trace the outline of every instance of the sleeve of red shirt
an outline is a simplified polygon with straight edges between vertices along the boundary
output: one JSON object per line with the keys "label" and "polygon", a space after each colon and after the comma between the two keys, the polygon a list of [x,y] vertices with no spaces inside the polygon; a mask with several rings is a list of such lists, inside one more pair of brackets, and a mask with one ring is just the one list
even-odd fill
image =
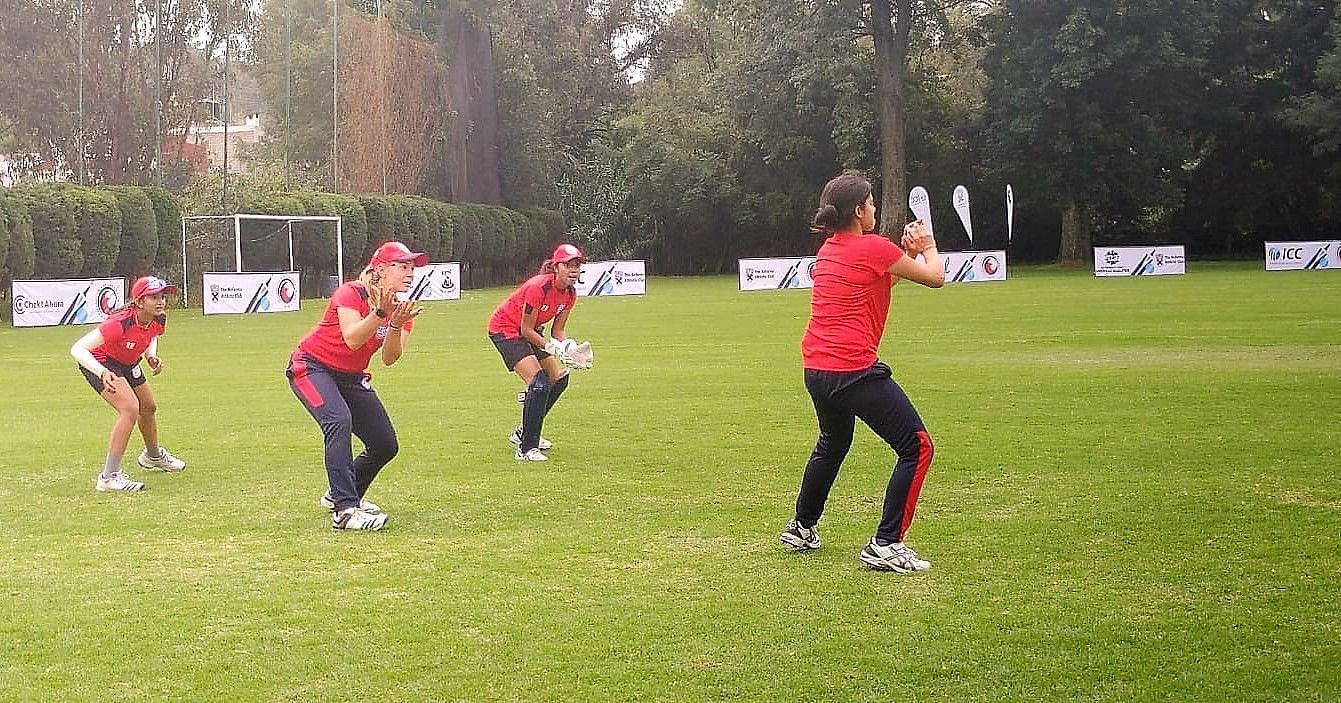
{"label": "sleeve of red shirt", "polygon": [[358,288],[352,285],[340,286],[332,296],[331,300],[331,304],[333,308],[347,307],[362,312],[364,300]]}
{"label": "sleeve of red shirt", "polygon": [[536,310],[540,308],[542,302],[543,294],[541,286],[537,285],[526,284],[523,290],[522,303],[523,301],[523,313],[526,306]]}
{"label": "sleeve of red shirt", "polygon": [[875,235],[870,237],[872,245],[869,251],[870,256],[869,260],[872,267],[877,273],[886,273],[891,266],[905,256],[904,250],[883,235]]}

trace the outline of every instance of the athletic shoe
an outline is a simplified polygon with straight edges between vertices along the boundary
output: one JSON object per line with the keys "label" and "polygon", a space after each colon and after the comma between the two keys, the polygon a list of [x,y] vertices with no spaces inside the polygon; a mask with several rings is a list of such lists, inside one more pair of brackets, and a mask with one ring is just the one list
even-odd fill
{"label": "athletic shoe", "polygon": [[931,563],[921,558],[911,549],[901,542],[880,547],[873,537],[860,554],[860,559],[874,569],[899,573],[907,573],[917,571],[924,571],[931,568]]}
{"label": "athletic shoe", "polygon": [[780,541],[798,551],[814,550],[821,547],[821,539],[817,529],[803,527],[797,520],[791,520],[779,536]]}
{"label": "athletic shoe", "polygon": [[[381,514],[383,512],[379,506],[365,499],[361,499],[358,508],[363,511],[370,514]],[[323,494],[319,500],[319,504],[323,507],[329,510],[335,510],[335,505],[329,491]]]}
{"label": "athletic shoe", "polygon": [[515,459],[519,461],[528,461],[539,462],[548,461],[548,457],[537,448],[524,452],[519,448],[515,452]]}
{"label": "athletic shoe", "polygon": [[145,483],[131,480],[127,475],[119,471],[109,476],[105,477],[99,476],[95,484],[95,490],[102,492],[114,491],[117,492],[135,492],[142,491],[145,487]]}
{"label": "athletic shoe", "polygon": [[387,521],[388,517],[385,513],[372,514],[357,508],[352,508],[332,513],[331,520],[331,529],[376,531],[381,529]]}
{"label": "athletic shoe", "polygon": [[186,463],[172,455],[165,448],[159,447],[160,456],[156,458],[148,456],[147,449],[139,454],[138,462],[141,467],[148,469],[154,469],[161,470],[165,472],[179,472],[185,469]]}
{"label": "athletic shoe", "polygon": [[[517,428],[509,435],[509,440],[514,447],[519,447],[521,443],[521,428]],[[539,438],[537,448],[541,450],[547,450],[551,449],[553,445],[551,441],[542,436]]]}

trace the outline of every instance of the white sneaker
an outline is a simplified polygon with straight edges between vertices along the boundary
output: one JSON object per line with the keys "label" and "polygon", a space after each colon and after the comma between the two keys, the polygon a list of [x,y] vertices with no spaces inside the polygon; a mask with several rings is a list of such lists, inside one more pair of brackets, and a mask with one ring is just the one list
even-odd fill
{"label": "white sneaker", "polygon": [[172,455],[165,448],[159,447],[160,456],[156,458],[148,456],[147,449],[139,454],[138,462],[141,467],[148,469],[155,469],[167,472],[179,472],[185,469],[186,463]]}
{"label": "white sneaker", "polygon": [[859,558],[874,569],[902,573],[930,570],[931,566],[930,562],[921,558],[910,548],[901,542],[880,547],[873,537],[861,552]]}
{"label": "white sneaker", "polygon": [[798,551],[805,551],[818,549],[821,545],[821,539],[816,528],[805,528],[797,521],[793,519],[787,525],[779,538],[781,542]]}
{"label": "white sneaker", "polygon": [[382,529],[389,517],[384,513],[372,514],[357,508],[352,508],[332,513],[331,520],[331,529],[376,531]]}
{"label": "white sneaker", "polygon": [[[515,428],[509,437],[509,441],[516,447],[520,446],[521,442],[521,428]],[[551,449],[553,445],[551,441],[541,435],[538,441],[538,449],[543,450],[547,450]]]}
{"label": "white sneaker", "polygon": [[[382,514],[382,509],[374,503],[365,499],[361,499],[358,508],[363,511],[372,514]],[[322,495],[318,503],[323,507],[329,510],[335,510],[335,505],[329,491]]]}
{"label": "white sneaker", "polygon": [[131,480],[125,473],[119,471],[107,477],[99,476],[95,483],[95,490],[102,492],[114,491],[125,492],[135,492],[142,491],[145,487],[145,483]]}
{"label": "white sneaker", "polygon": [[515,459],[519,461],[528,461],[539,462],[548,461],[548,457],[537,448],[522,452],[519,447],[515,453]]}

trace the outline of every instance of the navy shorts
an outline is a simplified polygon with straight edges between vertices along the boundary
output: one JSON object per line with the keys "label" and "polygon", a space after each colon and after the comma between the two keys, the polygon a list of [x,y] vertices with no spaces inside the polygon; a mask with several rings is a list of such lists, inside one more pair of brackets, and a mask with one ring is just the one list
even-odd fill
{"label": "navy shorts", "polygon": [[[147,382],[147,378],[140,368],[138,361],[132,365],[127,365],[110,358],[102,362],[107,369],[126,379],[131,388],[135,388]],[[100,395],[104,389],[104,385],[100,376],[91,372],[80,365],[76,365],[93,389]]]}
{"label": "navy shorts", "polygon": [[513,371],[517,363],[528,356],[534,356],[539,361],[550,357],[550,354],[543,349],[535,346],[523,337],[509,338],[500,333],[490,333],[489,337],[499,352],[507,369]]}

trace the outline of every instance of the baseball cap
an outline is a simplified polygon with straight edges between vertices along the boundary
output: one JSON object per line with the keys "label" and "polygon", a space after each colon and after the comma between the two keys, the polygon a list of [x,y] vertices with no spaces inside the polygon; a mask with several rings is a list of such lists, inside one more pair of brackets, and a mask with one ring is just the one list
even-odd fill
{"label": "baseball cap", "polygon": [[177,287],[168,283],[160,278],[152,276],[145,276],[136,280],[132,286],[130,299],[137,300],[142,297],[161,293],[172,294],[178,291]]}
{"label": "baseball cap", "polygon": [[566,263],[575,260],[585,261],[586,258],[580,250],[575,246],[571,244],[562,244],[555,249],[550,259],[556,263]]}
{"label": "baseball cap", "polygon": [[395,262],[412,262],[417,266],[425,266],[428,262],[428,257],[426,253],[412,251],[404,244],[398,241],[389,241],[378,247],[370,262],[370,266]]}

